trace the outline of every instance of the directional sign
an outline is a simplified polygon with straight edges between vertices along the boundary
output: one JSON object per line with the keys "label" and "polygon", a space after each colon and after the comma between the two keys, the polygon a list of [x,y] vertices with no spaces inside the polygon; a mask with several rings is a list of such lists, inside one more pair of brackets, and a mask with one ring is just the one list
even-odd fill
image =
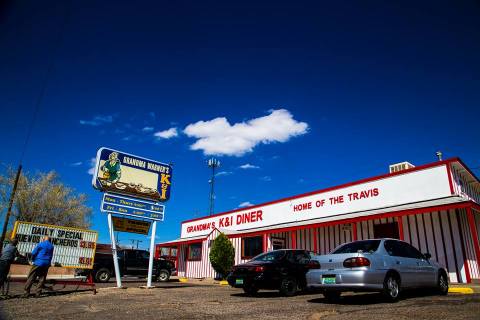
{"label": "directional sign", "polygon": [[100,209],[103,212],[113,213],[143,218],[152,220],[163,221],[164,217],[164,206],[149,202],[131,198],[124,197],[116,195],[108,194],[104,194]]}
{"label": "directional sign", "polygon": [[115,230],[117,231],[142,234],[147,235],[148,235],[151,223],[150,221],[144,221],[125,218],[116,217],[112,217],[113,225]]}

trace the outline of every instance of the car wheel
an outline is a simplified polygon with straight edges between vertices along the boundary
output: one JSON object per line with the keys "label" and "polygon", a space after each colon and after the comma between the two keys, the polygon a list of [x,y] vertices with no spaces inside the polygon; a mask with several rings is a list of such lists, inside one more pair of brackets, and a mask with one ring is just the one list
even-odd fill
{"label": "car wheel", "polygon": [[386,298],[391,301],[395,301],[398,299],[400,292],[400,282],[397,276],[396,276],[392,274],[388,274],[385,279],[384,281],[383,288],[383,293]]}
{"label": "car wheel", "polygon": [[298,284],[295,278],[291,277],[287,277],[282,280],[280,288],[280,293],[285,296],[294,296],[297,292],[298,288]]}
{"label": "car wheel", "polygon": [[168,281],[170,277],[170,273],[167,271],[169,270],[161,269],[158,274],[157,276],[157,280],[161,282],[166,282]]}
{"label": "car wheel", "polygon": [[323,292],[323,294],[326,300],[330,302],[334,302],[338,301],[341,295],[341,292],[337,291],[330,290],[328,291]]}
{"label": "car wheel", "polygon": [[98,270],[97,270],[95,274],[95,280],[96,282],[105,283],[109,281],[111,277],[111,271],[106,268],[102,268]]}
{"label": "car wheel", "polygon": [[248,295],[252,295],[252,296],[256,294],[257,293],[259,289],[253,285],[251,284],[247,284],[249,285],[244,285],[243,288],[244,293]]}
{"label": "car wheel", "polygon": [[446,295],[448,294],[449,286],[447,277],[445,273],[443,272],[441,272],[438,277],[437,284],[437,290],[440,295]]}

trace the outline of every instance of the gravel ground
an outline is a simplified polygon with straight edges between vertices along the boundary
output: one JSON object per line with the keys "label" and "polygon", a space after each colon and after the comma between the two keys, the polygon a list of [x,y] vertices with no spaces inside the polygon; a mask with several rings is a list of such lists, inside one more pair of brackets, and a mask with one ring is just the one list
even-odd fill
{"label": "gravel ground", "polygon": [[7,319],[110,319],[124,319],[128,320],[147,319],[274,319],[338,319],[353,318],[357,320],[366,319],[480,319],[480,294],[466,295],[432,296],[425,293],[407,293],[401,301],[393,304],[383,301],[379,294],[351,294],[343,296],[339,303],[331,304],[326,302],[321,294],[304,294],[289,298],[279,296],[278,292],[268,291],[260,291],[257,297],[246,297],[241,290],[209,283],[169,283],[154,289],[144,289],[133,287],[127,289],[103,288],[95,295],[90,292],[73,293],[68,291],[63,291],[56,294],[46,294],[39,298],[20,299],[16,298],[0,301],[0,317]]}

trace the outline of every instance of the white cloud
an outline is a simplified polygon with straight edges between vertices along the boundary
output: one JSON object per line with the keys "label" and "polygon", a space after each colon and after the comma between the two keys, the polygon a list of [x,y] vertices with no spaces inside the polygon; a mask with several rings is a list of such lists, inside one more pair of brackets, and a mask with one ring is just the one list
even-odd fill
{"label": "white cloud", "polygon": [[94,116],[93,119],[89,120],[79,120],[79,123],[82,125],[97,126],[99,126],[103,124],[112,123],[113,121],[113,116],[111,115],[96,115],[98,116]]}
{"label": "white cloud", "polygon": [[87,172],[88,174],[93,175],[94,175],[95,172],[96,158],[91,158],[90,161],[90,167],[88,171]]}
{"label": "white cloud", "polygon": [[143,128],[142,131],[145,132],[150,132],[154,130],[154,128],[152,127],[147,126]]}
{"label": "white cloud", "polygon": [[238,205],[238,208],[243,208],[252,206],[255,204],[253,204],[248,201],[244,202],[243,202]]}
{"label": "white cloud", "polygon": [[271,181],[273,179],[269,176],[263,176],[265,177],[261,177],[260,180],[267,182]]}
{"label": "white cloud", "polygon": [[247,163],[248,164],[246,164],[239,166],[239,168],[244,169],[259,169],[260,167],[258,166]]}
{"label": "white cloud", "polygon": [[162,131],[157,132],[153,135],[157,138],[160,139],[168,139],[179,136],[178,135],[177,129],[176,127],[172,127],[172,128]]}
{"label": "white cloud", "polygon": [[233,173],[229,171],[221,171],[217,173],[216,172],[215,176],[225,176],[230,175]]}
{"label": "white cloud", "polygon": [[270,110],[270,114],[266,116],[252,119],[246,122],[236,123],[231,125],[225,117],[220,117],[207,121],[199,121],[189,125],[184,129],[184,133],[191,137],[197,138],[196,142],[189,147],[193,150],[202,150],[205,155],[216,155],[241,156],[248,152],[252,152],[254,147],[261,143],[266,144],[276,142],[286,142],[292,137],[302,135],[306,133],[308,129],[308,124],[304,122],[300,122],[296,121],[288,110],[282,109]]}
{"label": "white cloud", "polygon": [[83,162],[79,161],[80,162],[75,162],[70,164],[70,166],[75,166],[73,167],[79,166],[83,164]]}

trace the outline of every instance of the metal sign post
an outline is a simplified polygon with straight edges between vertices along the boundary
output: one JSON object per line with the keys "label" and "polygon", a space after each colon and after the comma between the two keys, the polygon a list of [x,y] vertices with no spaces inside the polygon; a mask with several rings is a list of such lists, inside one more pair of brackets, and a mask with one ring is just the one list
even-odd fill
{"label": "metal sign post", "polygon": [[156,227],[157,221],[153,221],[151,239],[150,246],[149,265],[148,273],[147,288],[153,288],[152,283],[153,263],[154,256],[154,252],[155,248],[154,249],[155,243]]}
{"label": "metal sign post", "polygon": [[114,267],[117,285],[118,289],[122,287],[121,281],[121,277],[118,263],[118,259],[116,247],[116,243],[113,228],[112,218],[112,214],[108,212],[108,221],[109,231],[111,240],[113,259]]}

